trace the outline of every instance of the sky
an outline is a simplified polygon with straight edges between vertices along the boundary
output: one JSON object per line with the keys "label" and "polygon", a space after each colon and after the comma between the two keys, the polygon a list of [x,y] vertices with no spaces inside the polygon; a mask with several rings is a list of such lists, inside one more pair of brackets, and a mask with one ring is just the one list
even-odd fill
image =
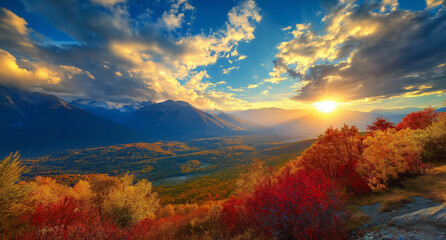
{"label": "sky", "polygon": [[227,0],[215,1],[193,0],[84,0],[16,0],[0,0],[0,85],[54,94],[66,100],[91,99],[116,103],[125,103],[150,99],[158,102],[170,99],[186,101],[201,109],[217,109],[229,111],[254,108],[277,107],[289,109],[310,108],[317,102],[331,100],[346,108],[367,111],[378,108],[392,108],[438,106],[446,99],[446,3],[441,0],[384,0],[380,1],[328,0],[315,1],[295,0]]}

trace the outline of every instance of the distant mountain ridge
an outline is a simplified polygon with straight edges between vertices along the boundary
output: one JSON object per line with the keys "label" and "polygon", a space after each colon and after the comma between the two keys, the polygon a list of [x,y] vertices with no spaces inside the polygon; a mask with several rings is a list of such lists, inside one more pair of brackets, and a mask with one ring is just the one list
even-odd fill
{"label": "distant mountain ridge", "polygon": [[196,108],[186,102],[169,100],[164,102],[143,107],[130,114],[129,119],[126,125],[147,133],[165,136],[180,135],[192,135],[196,136],[201,135],[211,136],[216,135],[245,134],[247,129],[244,129]]}
{"label": "distant mountain ridge", "polygon": [[112,144],[140,140],[139,134],[135,131],[119,124],[97,116],[75,106],[70,104],[55,96],[38,92],[29,92],[17,89],[0,86],[0,137],[0,152],[29,151],[39,151],[45,149],[60,149],[72,147],[78,147],[107,144]]}

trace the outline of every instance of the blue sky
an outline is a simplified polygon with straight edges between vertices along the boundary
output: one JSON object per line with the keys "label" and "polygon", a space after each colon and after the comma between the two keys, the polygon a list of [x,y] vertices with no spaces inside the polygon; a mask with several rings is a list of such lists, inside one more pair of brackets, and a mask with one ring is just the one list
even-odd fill
{"label": "blue sky", "polygon": [[19,1],[1,1],[0,21],[0,60],[5,67],[0,72],[0,84],[55,94],[65,99],[87,98],[120,103],[150,99],[161,101],[170,99],[187,101],[200,108],[231,110],[267,107],[300,108],[312,107],[315,101],[333,100],[350,109],[370,110],[376,108],[384,108],[438,106],[446,97],[446,48],[444,44],[446,37],[445,9],[443,1],[431,0],[338,1],[269,1],[265,0],[219,1],[176,0],[168,1],[98,0],[77,1],[23,0]]}

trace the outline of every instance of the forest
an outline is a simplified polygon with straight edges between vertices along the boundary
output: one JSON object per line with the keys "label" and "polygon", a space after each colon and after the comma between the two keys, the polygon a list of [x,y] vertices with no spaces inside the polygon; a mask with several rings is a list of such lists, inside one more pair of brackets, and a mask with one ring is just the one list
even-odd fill
{"label": "forest", "polygon": [[[230,142],[219,139],[195,141],[184,143],[163,143],[120,145],[111,147],[85,150],[31,160],[20,160],[20,153],[12,153],[0,162],[0,231],[4,239],[344,239],[349,237],[352,213],[348,206],[359,198],[377,195],[405,181],[428,173],[433,167],[443,165],[446,158],[446,114],[437,112],[432,107],[406,115],[397,125],[379,117],[367,127],[367,133],[360,133],[356,127],[345,125],[340,129],[329,128],[315,140],[289,144],[278,144],[264,145],[234,138]],[[156,186],[147,180],[177,175],[174,169],[183,173],[204,173],[208,174],[179,186]],[[101,165],[101,161],[112,162],[126,156],[130,159],[123,165],[118,165],[107,168],[98,167],[99,174],[93,174],[92,169]],[[180,154],[191,154],[191,159],[177,166],[174,158]],[[203,141],[217,141],[216,148],[204,150],[209,144]],[[446,194],[440,192],[436,197],[438,201],[446,202]],[[38,166],[32,175],[29,171],[33,160]],[[210,159],[210,152],[222,154]],[[68,174],[53,175],[54,171],[61,171]],[[164,172],[156,169],[171,166]]]}

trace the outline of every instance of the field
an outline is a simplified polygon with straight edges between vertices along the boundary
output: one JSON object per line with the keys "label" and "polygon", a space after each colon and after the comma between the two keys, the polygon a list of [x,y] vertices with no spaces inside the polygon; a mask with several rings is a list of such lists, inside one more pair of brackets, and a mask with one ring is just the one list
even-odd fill
{"label": "field", "polygon": [[226,198],[233,190],[235,179],[239,174],[247,171],[254,159],[262,160],[266,166],[276,168],[293,159],[316,140],[308,140],[290,143],[278,143],[276,138],[269,136],[236,136],[232,137],[199,139],[185,142],[162,142],[126,144],[95,148],[70,150],[38,158],[24,159],[25,164],[31,166],[31,171],[26,175],[29,179],[38,176],[50,176],[61,182],[72,185],[80,179],[86,178],[91,174],[106,173],[110,175],[121,175],[128,172],[141,179],[145,178],[153,183],[154,189],[160,196],[162,203],[201,202],[207,200],[220,200]]}

